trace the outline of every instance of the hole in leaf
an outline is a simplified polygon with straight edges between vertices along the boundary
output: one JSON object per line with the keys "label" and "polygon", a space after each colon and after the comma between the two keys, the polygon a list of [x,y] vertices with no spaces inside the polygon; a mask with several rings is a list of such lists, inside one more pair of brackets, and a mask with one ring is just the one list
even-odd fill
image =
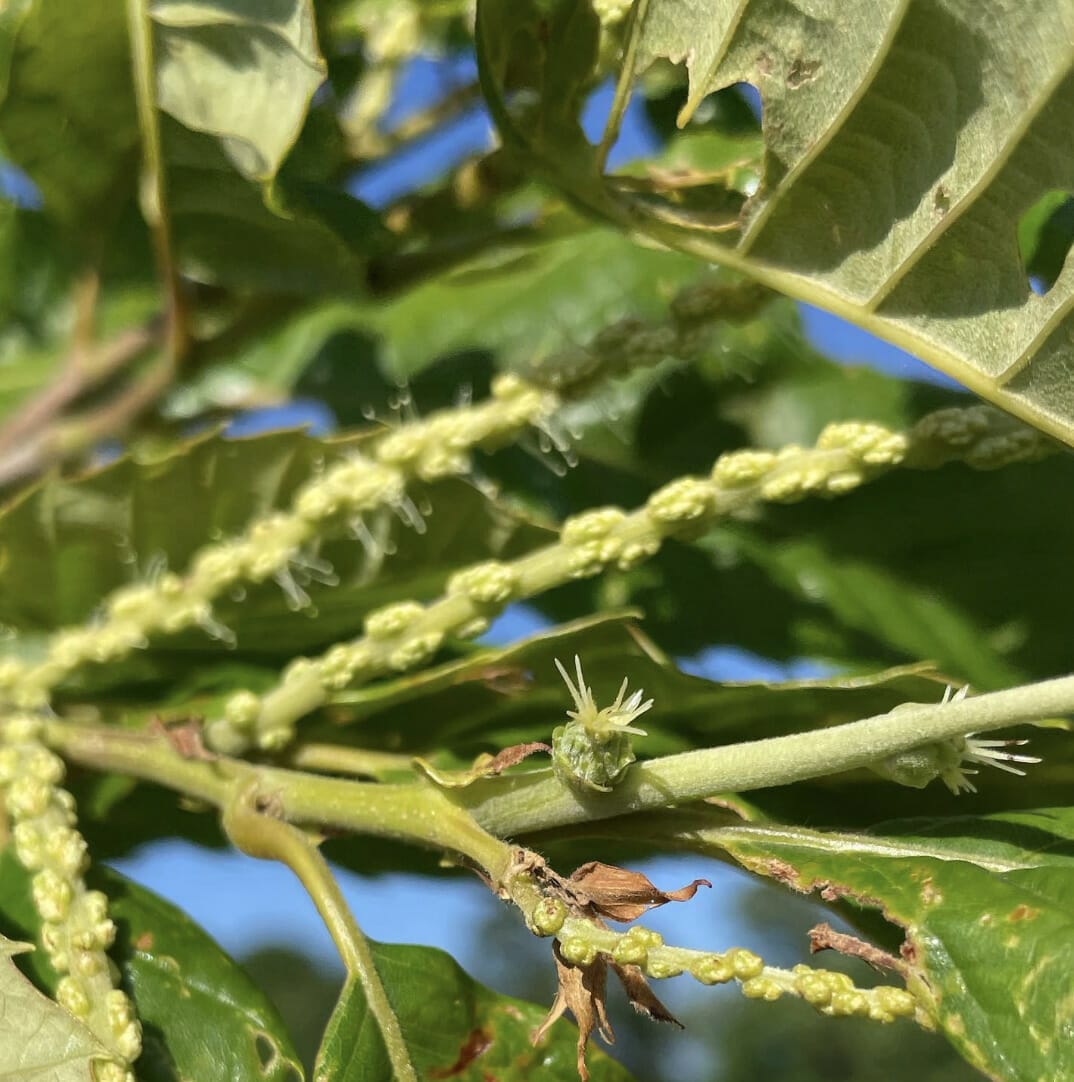
{"label": "hole in leaf", "polygon": [[1033,293],[1046,294],[1054,284],[1062,269],[1074,239],[1074,194],[1065,190],[1051,190],[1040,197],[1020,218],[1017,233],[1020,254]]}
{"label": "hole in leaf", "polygon": [[254,1043],[262,1074],[268,1074],[275,1063],[278,1055],[278,1049],[274,1040],[266,1033],[259,1031],[254,1034]]}

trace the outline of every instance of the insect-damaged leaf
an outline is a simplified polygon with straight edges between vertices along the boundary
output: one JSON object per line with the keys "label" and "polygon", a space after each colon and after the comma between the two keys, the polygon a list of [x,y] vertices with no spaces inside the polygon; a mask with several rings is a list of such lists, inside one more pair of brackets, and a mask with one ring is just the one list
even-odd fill
{"label": "insect-damaged leaf", "polygon": [[832,833],[787,826],[744,825],[691,831],[680,839],[686,849],[727,852],[748,868],[801,891],[819,891],[828,901],[843,898],[867,909],[879,909],[906,934],[902,953],[911,987],[924,1000],[949,1039],[970,1063],[1002,1082],[1032,1082],[1070,1077],[1074,1068],[1074,1005],[1069,994],[1069,975],[1074,964],[1074,930],[1069,903],[1074,881],[1074,812],[1068,807],[1023,812],[878,824],[866,834]]}

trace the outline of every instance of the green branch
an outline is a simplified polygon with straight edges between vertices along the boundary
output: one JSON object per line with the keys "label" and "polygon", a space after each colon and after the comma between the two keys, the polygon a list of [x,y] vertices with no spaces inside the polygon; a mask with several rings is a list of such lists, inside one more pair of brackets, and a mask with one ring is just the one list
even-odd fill
{"label": "green branch", "polygon": [[54,721],[46,726],[45,741],[67,759],[96,770],[111,771],[153,781],[222,808],[254,781],[282,818],[290,822],[383,836],[460,853],[482,869],[493,883],[501,882],[510,860],[510,847],[498,839],[644,811],[662,809],[724,793],[784,785],[861,767],[921,745],[1074,712],[1074,675],[941,704],[907,704],[894,711],[840,726],[669,756],[636,764],[610,793],[582,793],[546,770],[481,780],[461,789],[441,791],[427,781],[399,784],[378,784],[314,775],[223,758],[185,759],[165,738],[104,727]]}
{"label": "green branch", "polygon": [[891,712],[831,728],[688,752],[643,762],[631,768],[622,782],[609,794],[584,794],[565,785],[548,770],[481,782],[451,794],[486,829],[499,836],[512,836],[629,813],[659,809],[728,792],[740,792],[779,786],[868,766],[896,753],[937,742],[1074,712],[1074,675],[947,703],[904,705]]}

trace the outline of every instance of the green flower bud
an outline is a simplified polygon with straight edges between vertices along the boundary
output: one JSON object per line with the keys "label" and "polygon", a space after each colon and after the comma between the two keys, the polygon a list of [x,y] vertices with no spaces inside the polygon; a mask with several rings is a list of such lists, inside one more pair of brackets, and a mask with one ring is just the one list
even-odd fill
{"label": "green flower bud", "polygon": [[595,960],[598,952],[595,946],[582,937],[573,936],[560,940],[559,951],[564,960],[575,965],[583,966],[592,964]]}
{"label": "green flower bud", "polygon": [[423,606],[415,602],[408,601],[393,604],[373,612],[366,616],[364,623],[364,629],[367,636],[375,640],[386,640],[394,638],[405,631],[421,618],[425,611]]}
{"label": "green flower bud", "polygon": [[13,831],[13,838],[16,854],[23,867],[30,871],[35,871],[42,867],[45,859],[45,848],[40,831],[33,822],[23,821],[15,824]]}
{"label": "green flower bud", "polygon": [[660,540],[653,539],[648,541],[632,542],[624,545],[620,550],[616,563],[620,570],[630,570],[649,559],[658,553],[660,548]]}
{"label": "green flower bud", "polygon": [[432,631],[410,637],[391,652],[388,657],[388,663],[391,668],[397,671],[405,671],[417,667],[434,655],[442,643],[443,639],[443,633],[436,631]]}
{"label": "green flower bud", "polygon": [[54,827],[45,839],[45,851],[50,862],[59,873],[71,880],[82,875],[88,863],[87,845],[84,838],[75,829],[66,826]]}
{"label": "green flower bud", "polygon": [[67,975],[60,979],[56,988],[56,1001],[76,1017],[84,1021],[89,1017],[91,1007],[89,999],[80,979]]}
{"label": "green flower bud", "polygon": [[8,810],[16,820],[36,818],[44,814],[49,805],[51,792],[50,786],[36,777],[28,775],[20,775],[14,779],[7,790],[6,805]]}
{"label": "green flower bud", "polygon": [[617,507],[606,507],[589,511],[566,519],[561,527],[560,538],[566,545],[579,545],[589,542],[605,540],[609,535],[622,524],[626,517],[625,513]]}
{"label": "green flower bud", "polygon": [[691,970],[691,974],[701,983],[708,985],[727,983],[734,978],[734,972],[729,962],[722,955],[714,954],[697,963]]}
{"label": "green flower bud", "polygon": [[72,892],[70,884],[50,868],[45,868],[34,876],[32,882],[32,890],[35,908],[43,920],[53,922],[62,922],[67,918],[72,900]]}
{"label": "green flower bud", "polygon": [[680,975],[684,970],[684,966],[678,963],[668,960],[654,960],[650,959],[644,971],[651,977],[655,979],[666,979]]}
{"label": "green flower bud", "polygon": [[61,922],[42,922],[39,935],[42,946],[49,958],[53,968],[62,973],[68,970],[67,938],[66,927]]}
{"label": "green flower bud", "polygon": [[542,936],[549,936],[557,934],[562,927],[567,915],[567,907],[560,899],[545,897],[538,901],[531,915],[531,922],[534,929]]}
{"label": "green flower bud", "polygon": [[555,773],[563,781],[591,791],[607,792],[618,782],[636,757],[630,739],[631,735],[646,735],[645,731],[633,726],[632,722],[651,707],[652,700],[642,703],[642,692],[638,691],[627,698],[627,680],[623,681],[616,699],[610,707],[597,709],[591,688],[586,685],[579,658],[575,657],[578,686],[572,682],[558,659],[556,665],[571,694],[576,710],[567,712],[572,721],[555,729],[552,736],[552,762]]}
{"label": "green flower bud", "polygon": [[31,745],[22,752],[22,770],[27,774],[39,780],[49,786],[55,786],[62,782],[65,775],[64,761],[47,749],[38,745]]}
{"label": "green flower bud", "polygon": [[783,990],[777,982],[769,978],[761,977],[755,977],[742,982],[741,986],[742,994],[751,999],[761,999],[768,1002],[772,1002],[779,999],[783,994]]}
{"label": "green flower bud", "polygon": [[251,729],[255,726],[259,717],[261,708],[261,700],[259,696],[249,691],[244,690],[235,693],[229,697],[225,704],[224,711],[224,718],[228,723],[236,728],[244,730]]}
{"label": "green flower bud", "polygon": [[656,523],[667,525],[677,525],[694,521],[711,514],[715,506],[715,494],[711,483],[697,478],[682,478],[666,485],[651,496],[646,505],[648,516]]}
{"label": "green flower bud", "polygon": [[732,968],[736,977],[741,980],[746,980],[760,976],[764,967],[763,960],[755,954],[743,948],[732,948],[725,956]]}
{"label": "green flower bud", "polygon": [[614,960],[621,965],[636,965],[644,967],[648,958],[648,946],[643,942],[633,937],[629,933],[618,940],[612,952]]}
{"label": "green flower bud", "polygon": [[457,573],[450,578],[447,591],[452,594],[461,594],[476,604],[485,604],[498,605],[510,601],[518,585],[518,573],[510,566],[494,560],[478,564]]}
{"label": "green flower bud", "polygon": [[69,960],[69,966],[71,974],[85,980],[106,973],[108,968],[106,958],[100,951],[92,950],[76,950]]}
{"label": "green flower bud", "polygon": [[745,487],[755,484],[770,472],[776,464],[776,456],[772,452],[764,451],[743,450],[723,454],[717,459],[711,474],[712,479],[719,487],[731,489]]}

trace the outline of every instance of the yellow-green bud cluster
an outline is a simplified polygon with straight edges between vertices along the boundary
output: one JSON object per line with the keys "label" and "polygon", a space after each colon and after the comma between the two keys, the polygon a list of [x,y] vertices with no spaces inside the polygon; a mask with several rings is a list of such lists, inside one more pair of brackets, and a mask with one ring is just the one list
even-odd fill
{"label": "yellow-green bud cluster", "polygon": [[793,968],[794,992],[822,1013],[831,1016],[859,1016],[882,1022],[892,1022],[899,1017],[911,1017],[915,1010],[914,997],[907,991],[889,986],[882,986],[870,989],[858,989],[846,974],[798,965]]}
{"label": "yellow-green bud cluster", "polygon": [[510,565],[497,561],[486,561],[466,569],[452,576],[448,584],[448,594],[460,594],[466,597],[475,605],[499,607],[511,600],[518,586],[518,573]]}
{"label": "yellow-green bud cluster", "polygon": [[471,464],[470,453],[476,447],[488,447],[514,435],[527,425],[540,425],[559,404],[554,395],[539,389],[512,375],[503,375],[494,380],[491,400],[469,408],[436,412],[424,421],[411,423],[381,438],[375,445],[373,454],[380,463],[402,469],[425,481],[468,472]]}
{"label": "yellow-green bud cluster", "polygon": [[565,552],[565,567],[570,578],[592,577],[611,565],[625,571],[654,556],[660,547],[660,538],[650,533],[642,534],[630,527],[629,516],[619,508],[605,507],[582,513],[567,519],[561,529],[560,540]]}
{"label": "yellow-green bud cluster", "polygon": [[634,926],[618,939],[612,951],[612,958],[620,965],[636,965],[643,968],[648,965],[650,949],[663,946],[663,938],[656,932],[641,926]]}
{"label": "yellow-green bud cluster", "polygon": [[88,864],[87,845],[77,830],[74,801],[63,785],[64,762],[41,744],[42,720],[30,714],[16,714],[0,722],[0,789],[11,824],[15,855],[32,876],[31,886],[34,905],[41,921],[40,942],[55,970],[62,975],[56,990],[57,1001],[84,1022],[124,1065],[140,1055],[141,1031],[128,996],[114,986],[116,972],[106,954],[115,937],[115,926],[109,918],[107,898],[99,891],[87,890],[83,877]]}
{"label": "yellow-green bud cluster", "polygon": [[[225,704],[223,716],[208,727],[206,736],[211,747],[226,754],[238,754],[254,744],[262,750],[278,750],[292,740],[295,718],[323,703],[328,694],[354,682],[391,671],[402,672],[417,667],[434,655],[443,643],[444,633],[432,625],[427,608],[415,602],[403,601],[371,612],[364,620],[365,637],[333,646],[321,658],[298,658],[287,667],[278,688],[264,699],[246,690],[234,693]],[[499,576],[476,576],[485,587]],[[287,704],[286,710],[280,708],[281,700]]]}
{"label": "yellow-green bud cluster", "polygon": [[600,927],[579,917],[562,921],[558,930],[561,955],[566,961],[581,965],[589,964],[603,954],[619,965],[637,965],[649,978],[664,979],[687,972],[701,983],[709,985],[738,981],[745,997],[771,1002],[789,994],[803,999],[821,1013],[831,1016],[859,1016],[886,1023],[901,1017],[913,1017],[916,1007],[914,996],[902,989],[889,986],[861,989],[845,974],[798,965],[789,971],[767,966],[757,954],[743,948],[732,948],[719,954],[666,946],[658,933],[637,925],[622,933]]}
{"label": "yellow-green bud cluster", "polygon": [[[533,379],[576,395],[584,393],[599,381],[673,358],[689,360],[701,354],[710,342],[715,324],[722,320],[740,321],[754,315],[771,296],[770,292],[752,282],[730,283],[718,276],[685,287],[670,301],[668,321],[651,325],[633,317],[622,318],[603,328],[586,345],[573,345],[532,362]],[[596,5],[598,14],[606,10],[611,26],[631,5],[618,0],[602,0]]]}
{"label": "yellow-green bud cluster", "polygon": [[551,936],[557,934],[561,929],[567,916],[567,907],[560,899],[545,896],[539,899],[532,912],[530,922],[532,929],[541,936]]}

